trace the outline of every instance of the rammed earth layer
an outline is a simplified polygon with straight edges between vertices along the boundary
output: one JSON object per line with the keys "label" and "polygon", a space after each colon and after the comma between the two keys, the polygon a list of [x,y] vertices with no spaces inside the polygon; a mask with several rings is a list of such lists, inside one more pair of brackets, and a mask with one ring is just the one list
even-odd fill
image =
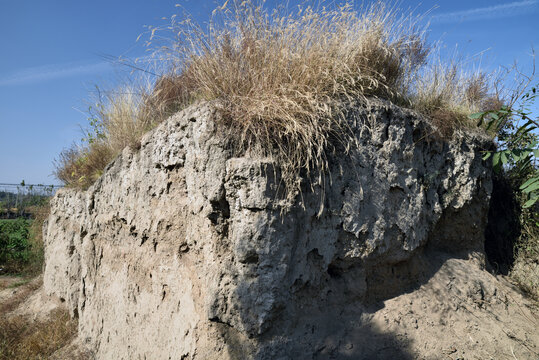
{"label": "rammed earth layer", "polygon": [[[265,359],[309,357],[349,354],[349,358],[361,358],[366,348],[353,338],[360,331],[373,347],[384,345],[367,330],[369,305],[401,294],[411,287],[425,282],[441,264],[436,259],[471,256],[479,266],[483,261],[483,236],[491,188],[490,169],[481,159],[480,150],[492,145],[487,138],[458,132],[450,143],[435,136],[432,127],[417,115],[387,103],[372,100],[369,105],[349,107],[347,121],[361,144],[348,155],[330,159],[330,175],[313,189],[297,196],[294,203],[284,203],[279,195],[279,168],[271,159],[233,156],[217,127],[219,113],[209,103],[200,103],[180,112],[143,137],[139,151],[126,150],[106,168],[102,177],[86,191],[63,189],[54,197],[45,236],[45,291],[65,299],[73,314],[79,315],[79,338],[101,358],[130,358]],[[404,350],[392,339],[392,355],[400,357]],[[335,343],[335,333],[347,342]],[[322,201],[323,211],[317,216]]]}

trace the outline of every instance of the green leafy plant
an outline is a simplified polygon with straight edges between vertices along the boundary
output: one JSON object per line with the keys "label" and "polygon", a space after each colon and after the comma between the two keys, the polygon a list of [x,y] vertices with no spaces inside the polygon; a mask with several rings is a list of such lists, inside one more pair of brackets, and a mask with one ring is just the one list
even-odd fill
{"label": "green leafy plant", "polygon": [[44,259],[43,250],[43,224],[48,217],[50,208],[49,209],[48,203],[32,207],[31,219],[17,218],[19,219],[0,219],[0,273],[4,273],[17,274],[27,276],[37,275],[41,272]]}
{"label": "green leafy plant", "polygon": [[511,106],[503,106],[499,109],[475,113],[469,116],[471,120],[478,120],[477,126],[485,126],[487,131],[496,133],[497,147],[496,151],[485,151],[484,161],[492,157],[493,170],[499,174],[505,168],[513,180],[521,181],[519,188],[526,198],[522,208],[531,208],[539,199],[539,173],[536,160],[539,156],[539,136],[537,132],[539,125],[539,117],[534,118],[531,108],[538,96],[537,85],[521,96],[517,97],[517,101]]}
{"label": "green leafy plant", "polygon": [[[530,87],[533,77],[533,72],[531,77],[524,76],[525,82],[520,84],[521,91],[515,92],[506,106],[501,106],[498,110],[479,112],[469,115],[470,119],[477,121],[477,125],[484,127],[496,140],[498,147],[494,150],[485,151],[484,160],[491,159],[494,170],[498,178],[508,185],[504,191],[508,192],[507,196],[517,202],[519,208],[516,213],[507,212],[508,208],[495,209],[499,215],[504,217],[503,221],[507,221],[506,217],[514,216],[513,222],[519,229],[511,228],[518,236],[510,245],[514,247],[510,253],[511,261],[509,271],[510,276],[520,287],[524,291],[534,298],[539,299],[539,279],[537,275],[539,267],[539,171],[537,161],[539,154],[539,117],[534,107],[538,94],[538,84]],[[513,234],[506,234],[510,239]]]}
{"label": "green leafy plant", "polygon": [[5,267],[8,269],[17,264],[23,264],[28,261],[30,254],[29,231],[30,223],[28,220],[20,218],[15,220],[0,220],[0,266]]}
{"label": "green leafy plant", "polygon": [[103,123],[100,119],[98,114],[104,111],[104,106],[102,103],[98,103],[94,106],[89,106],[88,111],[88,122],[89,128],[84,130],[83,131],[84,135],[81,141],[91,144],[95,142],[105,140],[105,128]]}

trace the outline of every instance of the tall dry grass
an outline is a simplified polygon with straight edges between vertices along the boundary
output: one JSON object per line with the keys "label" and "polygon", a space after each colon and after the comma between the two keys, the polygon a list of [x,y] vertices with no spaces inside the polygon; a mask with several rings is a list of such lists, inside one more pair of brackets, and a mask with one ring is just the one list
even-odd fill
{"label": "tall dry grass", "polygon": [[[355,101],[368,102],[371,97],[383,98],[418,110],[428,116],[438,118],[439,124],[451,129],[470,113],[481,109],[493,95],[489,89],[490,81],[487,75],[466,76],[458,64],[441,65],[429,58],[431,50],[425,39],[425,31],[418,26],[419,17],[399,14],[397,10],[380,2],[357,10],[350,4],[318,8],[307,6],[291,12],[281,7],[271,13],[260,3],[249,1],[229,1],[215,10],[207,28],[202,28],[187,17],[180,21],[172,17],[171,24],[161,28],[151,28],[148,44],[158,49],[154,54],[164,68],[153,90],[133,100],[118,96],[108,99],[107,109],[115,110],[99,114],[99,122],[104,130],[100,142],[114,155],[124,146],[136,143],[142,133],[163,119],[159,114],[166,114],[199,100],[217,100],[223,115],[223,127],[232,139],[237,152],[249,150],[273,157],[280,165],[286,193],[291,199],[300,190],[299,175],[302,170],[311,176],[327,172],[329,155],[338,147],[348,149],[356,145],[346,119],[345,104]],[[76,184],[78,178],[90,179],[95,176],[81,175],[88,170],[70,165],[92,155],[94,143],[78,154],[67,153],[66,161],[61,161],[57,173],[62,180]],[[72,166],[77,171],[63,171]],[[123,134],[129,134],[127,142]]]}
{"label": "tall dry grass", "polygon": [[117,156],[126,147],[139,148],[141,137],[165,118],[171,115],[175,110],[173,98],[168,103],[157,85],[151,92],[146,84],[141,82],[137,85],[129,85],[110,92],[100,92],[89,112],[89,127],[85,132],[84,144],[75,144],[63,151],[55,161],[55,176],[66,184],[85,189],[91,185],[102,173],[107,164]]}
{"label": "tall dry grass", "polygon": [[101,139],[88,145],[74,145],[62,151],[59,156],[55,161],[54,166],[55,166],[54,175],[66,185],[86,189],[96,180],[100,177],[105,167],[117,154],[112,148]]}

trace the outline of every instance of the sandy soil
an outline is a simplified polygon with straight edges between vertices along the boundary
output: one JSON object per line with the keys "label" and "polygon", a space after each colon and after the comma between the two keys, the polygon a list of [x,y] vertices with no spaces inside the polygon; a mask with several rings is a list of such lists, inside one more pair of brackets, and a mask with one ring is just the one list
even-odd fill
{"label": "sandy soil", "polygon": [[[368,325],[370,336],[363,336],[361,331],[337,333],[335,351],[325,354],[332,358],[353,359],[341,349],[356,349],[361,346],[363,354],[371,354],[365,358],[380,359],[392,358],[415,359],[539,359],[539,315],[538,304],[525,296],[506,277],[493,275],[479,268],[473,261],[460,259],[446,259],[426,282],[408,292],[381,302],[374,302],[369,311],[363,313],[361,322]],[[21,282],[21,278],[2,276],[0,280],[0,317],[25,316],[32,322],[45,321],[54,310],[64,306],[59,299],[46,296],[42,290],[40,276],[17,287],[8,287]],[[67,345],[53,354],[52,359],[88,359],[92,358],[81,346],[78,339],[72,338]],[[386,349],[380,347],[380,341],[388,342]],[[372,333],[378,333],[381,339],[374,339]]]}
{"label": "sandy soil", "polygon": [[525,296],[506,277],[493,275],[477,266],[473,261],[460,259],[447,259],[428,281],[412,291],[390,299],[383,302],[383,306],[373,310],[370,316],[370,325],[382,334],[392,334],[392,339],[400,339],[400,344],[404,346],[409,357],[415,359],[539,359],[539,317],[538,304]]}
{"label": "sandy soil", "polygon": [[1,291],[18,283],[25,281],[24,277],[14,276],[4,275],[0,275],[0,291]]}

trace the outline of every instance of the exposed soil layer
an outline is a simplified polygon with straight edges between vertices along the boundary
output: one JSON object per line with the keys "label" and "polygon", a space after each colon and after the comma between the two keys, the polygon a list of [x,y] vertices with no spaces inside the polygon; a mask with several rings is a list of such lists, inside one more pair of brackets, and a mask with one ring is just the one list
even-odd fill
{"label": "exposed soil layer", "polygon": [[239,157],[232,152],[218,125],[222,122],[215,104],[201,103],[180,112],[143,137],[139,150],[126,148],[89,190],[62,189],[54,196],[44,237],[45,253],[44,287],[46,294],[57,296],[79,322],[78,339],[100,359],[377,359],[434,359],[537,358],[538,342],[536,309],[503,278],[496,278],[485,270],[484,236],[492,187],[491,170],[480,152],[493,145],[485,136],[457,130],[450,141],[433,135],[437,130],[417,114],[374,99],[370,104],[350,106],[348,121],[359,143],[348,155],[334,154],[330,171],[316,179],[301,179],[305,190],[291,203],[281,197],[279,167],[274,160],[249,154]]}

